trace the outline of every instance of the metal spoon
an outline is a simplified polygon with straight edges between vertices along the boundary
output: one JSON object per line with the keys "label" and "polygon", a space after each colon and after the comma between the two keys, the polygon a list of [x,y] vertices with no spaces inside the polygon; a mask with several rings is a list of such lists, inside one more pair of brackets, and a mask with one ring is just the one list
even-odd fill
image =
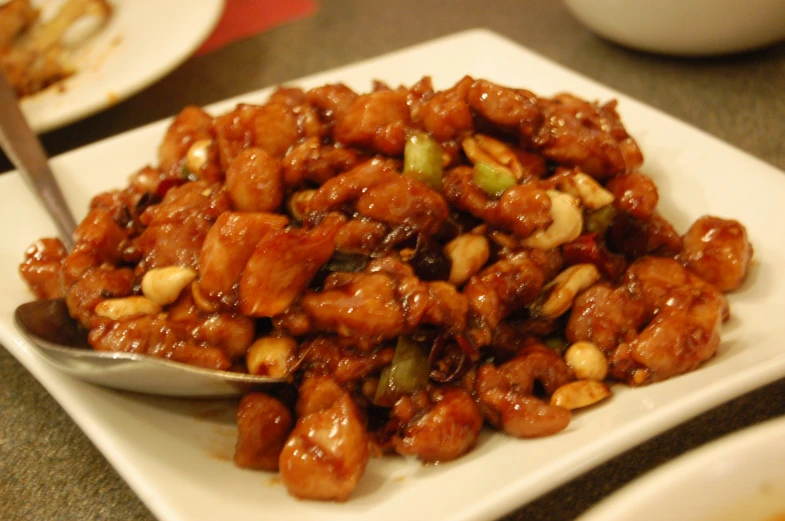
{"label": "metal spoon", "polygon": [[[40,350],[45,360],[64,372],[82,380],[113,388],[155,395],[187,397],[218,397],[235,396],[261,385],[268,386],[284,383],[282,379],[200,368],[181,363],[134,353],[94,351],[87,342],[87,332],[69,315],[63,299],[33,301],[19,306],[15,312],[15,322],[22,335]],[[56,224],[62,240],[69,250],[73,247],[73,234],[76,224],[49,166],[43,147],[34,132],[30,129],[4,76],[0,72],[0,145]]]}

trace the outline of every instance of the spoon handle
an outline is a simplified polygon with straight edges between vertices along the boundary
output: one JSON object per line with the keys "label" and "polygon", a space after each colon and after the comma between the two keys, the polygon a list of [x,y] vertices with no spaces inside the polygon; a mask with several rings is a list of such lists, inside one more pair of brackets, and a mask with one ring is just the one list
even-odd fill
{"label": "spoon handle", "polygon": [[20,109],[15,95],[3,74],[0,72],[0,145],[33,192],[39,199],[55,222],[62,240],[69,251],[73,248],[73,233],[76,227],[75,220],[49,167],[46,154],[39,140],[27,123]]}

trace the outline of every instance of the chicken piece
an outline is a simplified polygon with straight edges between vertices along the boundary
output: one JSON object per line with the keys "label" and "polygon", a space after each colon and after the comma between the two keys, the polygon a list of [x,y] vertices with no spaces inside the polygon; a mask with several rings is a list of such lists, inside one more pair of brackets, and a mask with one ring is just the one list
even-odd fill
{"label": "chicken piece", "polygon": [[309,203],[308,211],[313,212],[322,212],[354,207],[360,215],[393,226],[405,228],[408,234],[423,232],[429,234],[435,233],[448,215],[448,206],[442,195],[421,182],[411,178],[401,176],[389,161],[376,159],[366,162],[345,173],[332,178],[323,184],[314,194]]}
{"label": "chicken piece", "polygon": [[373,253],[382,245],[385,238],[389,231],[388,227],[382,223],[367,218],[359,217],[350,220],[340,229],[335,238],[336,251],[352,254],[360,254],[369,256]]}
{"label": "chicken piece", "polygon": [[345,205],[350,205],[364,193],[381,184],[392,182],[399,177],[391,162],[376,158],[365,162],[340,175],[334,177],[328,180],[317,189],[310,201],[308,210],[312,212],[323,212],[340,209]]}
{"label": "chicken piece", "polygon": [[539,126],[543,116],[538,105],[537,97],[532,93],[523,89],[514,89],[498,85],[486,80],[477,80],[471,86],[467,95],[469,106],[484,118],[498,126],[514,131],[523,136],[531,136]]}
{"label": "chicken piece", "polygon": [[[129,268],[109,269],[91,266],[83,271],[77,279],[67,286],[65,296],[66,302],[70,315],[88,329],[95,326],[96,320],[94,310],[97,305],[108,298],[116,298],[128,296],[132,293],[133,285],[133,272]],[[73,253],[66,260],[76,257]]]}
{"label": "chicken piece", "polygon": [[204,295],[214,301],[222,302],[228,306],[234,305],[236,298],[235,290],[245,267],[262,237],[268,233],[282,230],[289,222],[285,215],[261,213],[223,212],[207,233],[199,258],[199,286]]}
{"label": "chicken piece", "polygon": [[276,399],[263,393],[256,392],[248,394],[242,398],[238,407],[237,416],[238,435],[233,460],[238,467],[272,471],[278,471],[280,453],[291,431],[294,422],[291,412],[283,403]]}
{"label": "chicken piece", "polygon": [[483,423],[483,417],[477,404],[466,390],[455,387],[432,388],[429,393],[421,392],[419,396],[411,397],[407,395],[400,398],[393,408],[393,417],[403,423],[399,433],[393,437],[393,445],[397,453],[405,455],[414,455],[424,462],[435,463],[453,460],[467,453],[476,445]]}
{"label": "chicken piece", "polygon": [[728,304],[724,296],[718,289],[692,273],[672,258],[644,257],[631,264],[625,275],[626,284],[641,284],[648,323],[636,337],[620,344],[611,357],[611,373],[614,377],[626,380],[630,385],[641,385],[662,380],[693,370],[714,355],[719,344],[721,323],[728,317]]}
{"label": "chicken piece", "polygon": [[283,178],[285,186],[294,187],[304,181],[315,183],[321,185],[337,175],[350,170],[366,160],[355,150],[326,145],[323,145],[318,137],[311,137],[296,145],[287,153],[282,162]]}
{"label": "chicken piece", "polygon": [[377,372],[386,365],[391,363],[394,353],[394,348],[376,346],[375,350],[367,351],[357,349],[355,339],[322,334],[313,339],[304,341],[301,348],[303,368],[310,374],[328,374],[338,383],[344,383],[355,382],[373,373]]}
{"label": "chicken piece", "polygon": [[457,138],[473,129],[474,123],[470,107],[467,100],[469,90],[474,80],[467,76],[450,89],[438,92],[421,104],[417,113],[416,119],[421,121],[426,130],[437,140],[441,142]]}
{"label": "chicken piece", "polygon": [[489,223],[509,231],[519,238],[526,238],[537,230],[546,228],[552,221],[551,209],[552,203],[546,191],[532,184],[522,184],[514,186],[504,191],[500,198],[496,199],[490,196],[472,181],[473,170],[465,165],[450,170],[445,178],[444,193],[446,199],[457,208],[467,211]]}
{"label": "chicken piece", "polygon": [[314,88],[306,92],[306,99],[309,104],[318,110],[322,121],[329,126],[333,126],[337,120],[343,117],[353,103],[357,99],[358,95],[348,87],[342,84],[329,84]]}
{"label": "chicken piece", "polygon": [[637,334],[647,317],[642,290],[639,283],[631,281],[614,289],[610,284],[602,283],[596,284],[579,295],[574,302],[565,333],[569,342],[588,341],[596,345],[608,355],[613,352],[620,343],[632,340]]}
{"label": "chicken piece", "polygon": [[[77,227],[73,235],[75,244],[72,254],[87,253],[95,259],[95,266],[104,263],[116,264],[122,260],[122,246],[129,237],[129,232],[113,218],[113,213],[99,207],[94,207]],[[70,273],[66,273],[66,284],[70,283]]]}
{"label": "chicken piece", "polygon": [[397,155],[403,153],[406,137],[406,131],[410,121],[410,113],[405,94],[399,91],[384,90],[358,96],[336,120],[334,135],[336,141],[345,145],[353,145],[365,148],[388,155]]}
{"label": "chicken piece", "polygon": [[571,416],[570,411],[547,403],[533,394],[535,382],[539,382],[548,397],[562,386],[573,380],[572,372],[564,360],[553,351],[541,345],[530,345],[525,347],[511,360],[497,367],[490,364],[482,365],[478,371],[476,383],[476,393],[485,416],[491,424],[510,435],[523,438],[546,436],[563,430],[569,423]]}
{"label": "chicken piece", "polygon": [[753,249],[748,239],[746,229],[739,222],[711,216],[703,216],[694,223],[683,237],[683,249],[679,258],[685,267],[722,291],[727,292],[739,288],[746,278],[753,253]]}
{"label": "chicken piece", "polygon": [[264,105],[239,104],[234,110],[216,117],[214,121],[214,131],[216,135],[221,166],[223,170],[228,169],[234,158],[247,148],[251,147],[260,148],[272,157],[279,159],[283,158],[287,152],[302,136],[297,116],[292,109],[284,105],[275,103],[268,103]]}
{"label": "chicken piece", "polygon": [[290,493],[298,498],[331,501],[346,501],[365,470],[369,456],[367,438],[361,412],[348,393],[342,389],[329,377],[311,377],[317,379],[310,383],[306,380],[301,389],[301,395],[297,403],[298,420],[280,455],[279,466],[282,480]]}
{"label": "chicken piece", "polygon": [[649,219],[654,212],[659,198],[657,187],[651,178],[639,172],[633,172],[615,176],[607,183],[606,188],[614,195],[614,204],[618,211],[627,213],[636,219],[643,220]]}
{"label": "chicken piece", "polygon": [[356,210],[361,215],[386,224],[393,227],[404,227],[408,230],[430,234],[435,233],[448,215],[449,210],[443,196],[423,183],[410,177],[398,176],[380,184],[360,195],[356,202]]}
{"label": "chicken piece", "polygon": [[469,336],[476,346],[488,345],[493,337],[493,331],[501,320],[510,314],[512,310],[532,303],[537,297],[545,281],[542,269],[527,254],[523,253],[499,261],[489,266],[471,278],[464,288],[463,293],[469,300],[470,318]]}
{"label": "chicken piece", "polygon": [[[421,325],[427,324],[443,327],[452,334],[459,334],[464,331],[469,307],[467,298],[458,292],[455,287],[443,282],[424,282],[416,276],[412,267],[391,254],[369,262],[364,271],[355,273],[339,272],[332,273],[326,277],[321,291],[308,291],[299,299],[298,308],[295,313],[303,313],[307,318],[308,332],[331,331],[345,338],[351,338],[355,346],[361,349],[374,349],[379,342],[409,333]],[[306,334],[303,330],[295,334]]]}
{"label": "chicken piece", "polygon": [[404,330],[404,309],[397,297],[395,280],[384,274],[350,274],[340,273],[330,276],[325,282],[325,290],[320,292],[310,292],[302,296],[299,302],[303,309],[311,318],[318,329],[336,332],[340,335],[348,337],[358,335],[380,340],[396,337]]}
{"label": "chicken piece", "polygon": [[290,228],[268,232],[262,236],[244,269],[239,286],[239,308],[244,314],[257,317],[271,317],[285,312],[297,298],[307,287],[318,270],[332,256],[334,249],[334,238],[344,219],[333,215],[327,218],[314,229],[308,230]]}
{"label": "chicken piece", "polygon": [[223,311],[205,312],[196,305],[192,292],[186,289],[181,294],[177,301],[168,307],[166,316],[168,323],[179,330],[185,332],[189,341],[194,341],[200,345],[218,348],[231,360],[243,359],[255,338],[255,323],[252,318],[230,311]]}
{"label": "chicken piece", "polygon": [[195,181],[169,190],[161,203],[147,208],[141,217],[142,224],[147,226],[139,238],[138,244],[143,256],[141,265],[145,270],[157,267],[176,266],[196,268],[206,235],[220,214],[229,210],[229,202],[225,193],[214,188],[205,181]]}
{"label": "chicken piece", "polygon": [[23,279],[39,299],[50,299],[64,296],[60,275],[62,263],[67,254],[65,247],[60,239],[54,238],[44,238],[31,245],[25,253],[24,261],[20,264],[19,269],[20,274]]}
{"label": "chicken piece", "polygon": [[231,362],[224,352],[217,347],[198,344],[172,322],[160,316],[141,316],[117,321],[104,320],[89,332],[88,341],[95,350],[102,351],[139,353],[211,369],[226,370],[231,367]]}
{"label": "chicken piece", "polygon": [[615,110],[615,102],[600,105],[588,102],[569,94],[561,94],[551,99],[540,99],[539,103],[543,116],[542,124],[532,138],[532,146],[547,157],[565,166],[577,166],[586,173],[597,178],[604,178],[636,169],[641,165],[643,158],[637,145],[624,129]]}
{"label": "chicken piece", "polygon": [[272,212],[279,208],[283,199],[283,183],[280,161],[260,148],[251,147],[244,150],[233,159],[226,173],[225,189],[227,190],[233,209],[240,212]]}

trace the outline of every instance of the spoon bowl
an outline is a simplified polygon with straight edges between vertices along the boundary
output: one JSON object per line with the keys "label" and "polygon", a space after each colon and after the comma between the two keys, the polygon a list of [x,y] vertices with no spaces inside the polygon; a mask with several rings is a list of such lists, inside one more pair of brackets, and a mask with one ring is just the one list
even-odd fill
{"label": "spoon bowl", "polygon": [[284,379],[202,368],[178,362],[136,353],[99,351],[92,350],[87,341],[87,332],[78,322],[71,318],[63,299],[33,301],[23,304],[15,310],[15,323],[25,338],[40,349],[47,361],[63,372],[85,381],[111,388],[161,396],[204,398],[237,396],[262,386],[285,385]]}
{"label": "spoon bowl", "polygon": [[[94,351],[87,342],[87,333],[69,314],[63,299],[33,301],[19,306],[15,311],[15,321],[18,329],[39,351],[46,360],[63,372],[82,380],[112,388],[156,395],[200,398],[237,396],[259,386],[281,385],[286,382],[282,379],[207,369],[136,353]],[[57,226],[61,239],[69,250],[73,247],[73,233],[76,227],[75,221],[49,166],[47,156],[40,142],[25,120],[14,94],[2,73],[0,76],[0,145]]]}

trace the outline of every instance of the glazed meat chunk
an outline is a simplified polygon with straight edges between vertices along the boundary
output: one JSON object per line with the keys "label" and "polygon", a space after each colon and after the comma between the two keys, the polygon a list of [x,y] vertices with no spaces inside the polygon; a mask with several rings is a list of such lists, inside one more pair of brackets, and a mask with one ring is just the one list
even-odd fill
{"label": "glazed meat chunk", "polygon": [[267,233],[283,229],[288,223],[288,219],[280,214],[260,213],[224,212],[208,232],[200,252],[199,261],[200,274],[199,285],[205,296],[230,306],[236,302],[235,289],[249,260],[261,238]]}
{"label": "glazed meat chunk", "polygon": [[293,228],[271,231],[263,235],[257,244],[244,269],[239,285],[239,308],[244,314],[257,317],[271,317],[285,312],[306,288],[318,270],[332,256],[334,249],[333,239],[342,220],[325,219],[321,225],[309,231]]}
{"label": "glazed meat chunk", "polygon": [[233,111],[215,118],[214,129],[216,135],[222,169],[226,170],[237,155],[245,149],[251,147],[260,148],[275,158],[281,159],[292,146],[296,144],[302,136],[297,116],[292,109],[284,105],[276,103],[269,103],[262,106],[245,104],[238,105]]}
{"label": "glazed meat chunk", "polygon": [[385,90],[359,96],[351,104],[337,119],[335,129],[335,140],[345,145],[353,145],[390,155],[402,154],[405,144],[406,132],[410,119],[410,113],[405,94],[401,92]]}
{"label": "glazed meat chunk", "polygon": [[233,209],[242,212],[269,212],[274,211],[281,205],[284,195],[281,162],[261,148],[248,148],[237,155],[232,161],[226,172],[226,187]]}
{"label": "glazed meat chunk", "polygon": [[465,77],[450,89],[438,92],[434,94],[420,105],[417,116],[427,131],[437,140],[441,142],[456,138],[471,131],[474,127],[473,116],[468,101],[469,91],[474,81],[471,77]]}
{"label": "glazed meat chunk", "polygon": [[406,396],[396,403],[393,410],[393,416],[402,423],[401,432],[394,437],[393,442],[395,449],[399,454],[416,456],[424,462],[444,462],[458,458],[474,447],[477,442],[483,422],[483,417],[477,404],[468,392],[460,388],[440,387],[432,389],[429,393],[422,392],[412,397]]}
{"label": "glazed meat chunk", "polygon": [[543,122],[532,139],[533,145],[547,157],[565,165],[580,167],[583,171],[597,178],[605,178],[635,169],[642,163],[642,156],[634,141],[618,123],[618,116],[615,110],[615,104],[598,105],[590,103],[568,94],[562,94],[550,99],[540,99],[539,103],[543,114]]}
{"label": "glazed meat chunk", "polygon": [[279,464],[282,479],[289,492],[295,496],[308,499],[346,501],[364,472],[369,457],[364,426],[357,406],[347,392],[342,389],[329,377],[314,377],[303,384],[297,407],[298,419],[292,432],[280,453]]}
{"label": "glazed meat chunk", "polygon": [[703,216],[692,225],[683,238],[683,249],[679,257],[681,261],[688,269],[724,292],[739,288],[746,278],[753,252],[744,227],[736,221],[710,216]]}
{"label": "glazed meat chunk", "polygon": [[220,214],[230,208],[225,194],[203,181],[196,181],[169,190],[160,204],[149,207],[141,217],[142,222],[146,224],[146,228],[139,238],[139,247],[142,252],[143,264],[147,269],[169,266],[196,267],[204,240],[209,230]]}
{"label": "glazed meat chunk", "polygon": [[252,393],[243,397],[238,407],[237,415],[238,435],[233,461],[239,467],[273,471],[277,471],[279,464],[279,456],[292,428],[293,422],[292,414],[286,406],[277,399],[262,393]]}
{"label": "glazed meat chunk", "polygon": [[641,283],[647,323],[637,336],[618,345],[611,358],[611,374],[633,385],[645,384],[665,379],[694,369],[714,355],[719,345],[721,324],[728,316],[727,300],[718,289],[689,272],[673,259],[652,257],[644,257],[631,265],[625,276],[628,284]]}
{"label": "glazed meat chunk", "polygon": [[25,253],[25,259],[19,268],[20,274],[35,294],[37,298],[46,299],[61,297],[63,292],[60,276],[61,265],[67,253],[61,240],[50,238],[44,238],[32,245]]}

